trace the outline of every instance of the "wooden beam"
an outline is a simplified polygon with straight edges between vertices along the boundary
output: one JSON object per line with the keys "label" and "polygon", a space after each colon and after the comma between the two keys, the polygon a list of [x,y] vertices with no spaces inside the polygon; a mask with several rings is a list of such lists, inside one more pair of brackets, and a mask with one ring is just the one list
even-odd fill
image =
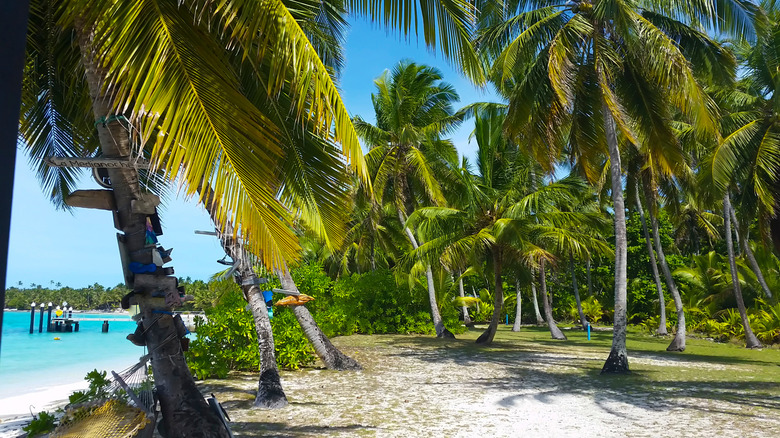
{"label": "wooden beam", "polygon": [[98,168],[120,168],[143,169],[148,169],[151,164],[147,161],[142,159],[137,161],[133,160],[125,159],[97,158],[63,157],[58,157],[53,156],[46,157],[42,160],[51,166],[58,167],[75,167]]}
{"label": "wooden beam", "polygon": [[112,190],[78,190],[73,192],[65,199],[65,203],[71,207],[96,209],[113,211],[116,210],[116,206]]}

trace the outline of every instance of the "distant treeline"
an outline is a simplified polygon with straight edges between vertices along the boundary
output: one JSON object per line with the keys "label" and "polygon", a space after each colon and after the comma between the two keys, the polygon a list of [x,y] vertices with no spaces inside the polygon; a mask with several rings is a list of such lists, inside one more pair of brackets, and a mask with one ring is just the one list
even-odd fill
{"label": "distant treeline", "polygon": [[[20,282],[15,286],[6,289],[5,308],[24,310],[28,310],[32,302],[39,303],[46,303],[51,302],[56,306],[66,302],[76,310],[100,310],[107,311],[119,308],[121,299],[125,295],[131,290],[121,283],[113,287],[106,287],[97,283],[83,288],[73,288],[52,282],[49,288],[39,284],[31,284],[26,288]],[[179,278],[180,285],[184,286],[187,293],[195,295],[197,299],[195,303],[189,302],[183,310],[200,310],[202,306],[201,301],[209,301],[208,286],[205,282],[198,280],[193,281],[189,278],[184,279]]]}

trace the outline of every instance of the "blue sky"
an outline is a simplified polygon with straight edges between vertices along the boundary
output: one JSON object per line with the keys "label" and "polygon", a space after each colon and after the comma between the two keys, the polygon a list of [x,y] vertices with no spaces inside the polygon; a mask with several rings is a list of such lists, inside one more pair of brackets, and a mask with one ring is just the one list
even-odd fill
{"label": "blue sky", "polygon": [[[43,194],[30,168],[23,150],[18,150],[12,212],[7,281],[9,287],[22,282],[25,287],[33,283],[48,286],[52,282],[79,288],[94,283],[110,286],[123,282],[111,212],[97,210],[77,209],[73,213],[57,211]],[[497,99],[490,91],[479,90],[447,64],[443,58],[432,56],[422,42],[403,43],[398,36],[387,33],[362,20],[353,21],[346,46],[346,66],[341,79],[342,96],[349,113],[360,115],[367,120],[374,120],[370,96],[374,89],[373,80],[403,59],[438,67],[443,72],[444,80],[454,85],[461,97],[461,105],[479,101],[488,101]],[[172,264],[177,276],[206,280],[221,268],[215,261],[224,255],[216,238],[194,234],[194,230],[211,230],[212,226],[208,216],[197,203],[180,197],[167,200],[166,208],[161,212],[164,234],[159,239],[164,248],[174,247]],[[473,126],[473,121],[468,121],[451,137],[461,153],[473,159],[476,146],[467,142]],[[95,183],[85,176],[78,188],[97,188]]]}

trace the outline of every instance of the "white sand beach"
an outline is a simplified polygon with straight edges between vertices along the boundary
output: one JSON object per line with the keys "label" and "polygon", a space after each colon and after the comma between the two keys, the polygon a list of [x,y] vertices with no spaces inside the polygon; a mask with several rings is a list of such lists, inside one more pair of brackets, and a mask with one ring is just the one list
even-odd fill
{"label": "white sand beach", "polygon": [[32,418],[31,412],[35,414],[42,411],[53,411],[67,403],[69,395],[75,391],[86,389],[89,384],[83,380],[78,382],[42,388],[33,392],[12,396],[3,396],[0,400],[0,438],[15,438],[24,434],[21,430]]}

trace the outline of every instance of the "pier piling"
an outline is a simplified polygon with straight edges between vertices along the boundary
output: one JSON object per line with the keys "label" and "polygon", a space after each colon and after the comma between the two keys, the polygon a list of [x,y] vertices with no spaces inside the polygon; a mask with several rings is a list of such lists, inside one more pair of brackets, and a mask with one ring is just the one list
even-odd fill
{"label": "pier piling", "polygon": [[29,333],[32,334],[34,333],[34,328],[36,304],[37,303],[33,302],[31,304],[31,313],[30,326]]}

